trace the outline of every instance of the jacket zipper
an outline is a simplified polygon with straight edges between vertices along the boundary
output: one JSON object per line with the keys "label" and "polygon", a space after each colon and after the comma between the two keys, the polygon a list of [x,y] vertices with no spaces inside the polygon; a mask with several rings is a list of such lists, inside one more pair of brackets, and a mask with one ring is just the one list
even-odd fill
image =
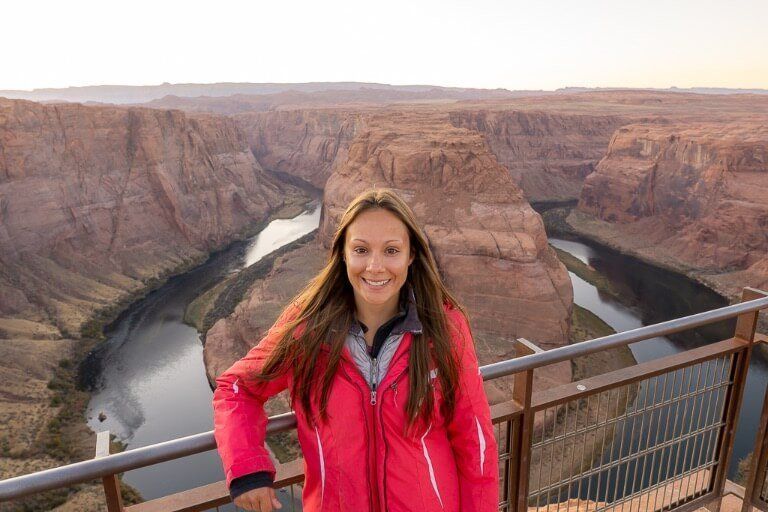
{"label": "jacket zipper", "polygon": [[[360,392],[362,405],[364,402],[364,394],[360,389],[359,385],[355,383],[348,373],[345,366],[342,365],[343,372],[346,379]],[[371,437],[371,429],[368,420],[368,414],[363,404],[363,414],[365,425],[366,438],[370,441]],[[376,481],[371,482],[369,478],[369,500],[371,512],[374,512],[374,497],[373,484],[378,485]],[[366,457],[366,467],[368,475],[372,475],[370,458],[370,450]]]}

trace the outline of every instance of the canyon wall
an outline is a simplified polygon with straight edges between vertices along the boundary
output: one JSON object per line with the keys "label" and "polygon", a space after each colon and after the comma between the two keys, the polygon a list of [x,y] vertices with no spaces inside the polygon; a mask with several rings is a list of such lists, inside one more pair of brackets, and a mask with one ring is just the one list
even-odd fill
{"label": "canyon wall", "polygon": [[106,308],[182,266],[200,261],[210,252],[240,236],[282,202],[279,186],[260,169],[236,123],[228,118],[140,108],[87,107],[80,105],[48,105],[0,99],[0,326],[1,336],[38,336],[76,335],[94,312]]}
{"label": "canyon wall", "polygon": [[350,142],[360,130],[363,124],[359,113],[349,111],[330,109],[324,110],[300,110],[242,114],[235,117],[238,124],[247,137],[251,150],[263,167],[271,171],[278,171],[300,178],[318,188],[322,189],[331,173],[336,161],[345,161]]}
{"label": "canyon wall", "polygon": [[743,286],[768,287],[768,138],[768,127],[764,123],[739,120],[739,122],[667,124],[634,124],[619,129],[612,139],[606,155],[586,180],[577,211],[568,218],[575,227],[617,247],[694,276],[728,296],[736,296]]}
{"label": "canyon wall", "polygon": [[606,115],[583,115],[538,111],[508,110],[461,110],[450,112],[450,119],[455,126],[475,130],[482,134],[499,162],[509,170],[514,180],[530,201],[564,201],[577,199],[585,177],[593,171],[596,164],[604,154],[613,132],[620,126],[629,122],[625,117]]}

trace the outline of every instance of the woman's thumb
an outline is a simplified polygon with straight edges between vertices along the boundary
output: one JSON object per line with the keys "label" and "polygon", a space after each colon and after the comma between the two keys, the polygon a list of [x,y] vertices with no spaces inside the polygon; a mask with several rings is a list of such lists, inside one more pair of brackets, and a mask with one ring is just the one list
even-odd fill
{"label": "woman's thumb", "polygon": [[274,489],[270,489],[270,495],[273,508],[277,509],[281,509],[282,507],[281,503],[279,501],[276,497],[276,494]]}

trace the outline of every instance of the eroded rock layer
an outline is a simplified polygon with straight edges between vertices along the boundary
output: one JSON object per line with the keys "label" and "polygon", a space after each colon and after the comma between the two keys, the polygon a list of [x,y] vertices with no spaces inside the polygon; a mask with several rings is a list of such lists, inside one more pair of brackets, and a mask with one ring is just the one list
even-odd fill
{"label": "eroded rock layer", "polygon": [[454,125],[475,130],[483,134],[490,148],[500,163],[509,169],[514,179],[530,201],[561,201],[578,199],[584,178],[593,171],[596,164],[604,154],[613,131],[627,121],[624,117],[603,115],[580,115],[539,111],[505,110],[498,111],[478,110],[459,110],[450,113],[451,121]]}
{"label": "eroded rock layer", "polygon": [[768,138],[768,124],[742,121],[728,123],[638,124],[622,127],[615,134],[605,157],[585,183],[578,209],[581,214],[572,215],[569,221],[579,228],[624,249],[698,277],[726,295],[736,296],[743,286],[768,287]]}
{"label": "eroded rock layer", "polygon": [[75,335],[95,311],[115,304],[151,281],[203,258],[207,253],[236,238],[282,202],[276,183],[264,174],[234,121],[226,118],[138,108],[87,107],[80,105],[47,105],[0,99],[0,318],[2,334],[52,336],[50,326]]}
{"label": "eroded rock layer", "polygon": [[337,161],[345,162],[349,144],[361,127],[362,122],[358,113],[332,109],[322,110],[300,110],[242,114],[235,117],[239,125],[247,135],[250,146],[255,156],[263,167],[272,171],[280,171],[300,178],[318,188],[323,188]]}
{"label": "eroded rock layer", "polygon": [[[478,133],[453,126],[445,115],[403,113],[369,118],[367,131],[356,138],[350,147],[348,160],[337,168],[327,182],[324,197],[324,213],[320,228],[320,240],[327,245],[347,204],[360,192],[373,186],[392,188],[405,198],[414,211],[429,240],[446,283],[468,309],[478,340],[478,351],[485,363],[511,356],[510,339],[526,337],[547,348],[565,344],[568,338],[572,291],[567,272],[549,246],[540,216],[533,211],[507,170],[500,165]],[[562,383],[570,378],[570,369],[563,367],[551,374]]]}

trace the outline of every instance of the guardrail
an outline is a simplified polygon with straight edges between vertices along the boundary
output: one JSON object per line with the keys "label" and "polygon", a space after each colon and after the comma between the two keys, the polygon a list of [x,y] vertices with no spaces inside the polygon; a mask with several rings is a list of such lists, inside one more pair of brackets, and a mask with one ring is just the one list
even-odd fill
{"label": "guardrail", "polygon": [[[688,511],[704,506],[716,507],[722,497],[751,353],[754,345],[758,312],[768,307],[768,292],[745,288],[742,303],[543,352],[526,340],[516,340],[517,358],[481,367],[484,380],[514,375],[512,400],[491,407],[498,440],[501,475],[499,510],[511,511],[658,510]],[[230,501],[224,481],[128,507],[122,505],[116,474],[216,448],[212,431],[115,454],[108,454],[109,434],[99,435],[95,459],[0,481],[0,502],[102,478],[108,511],[150,512],[213,509]],[[729,319],[738,318],[733,338],[547,390],[533,392],[533,372],[540,367]],[[745,500],[768,512],[768,479],[767,400]],[[290,506],[300,506],[296,487],[303,479],[301,460],[278,466],[276,486],[290,489]],[[271,417],[266,431],[271,434],[295,428],[295,418],[291,413]]]}

